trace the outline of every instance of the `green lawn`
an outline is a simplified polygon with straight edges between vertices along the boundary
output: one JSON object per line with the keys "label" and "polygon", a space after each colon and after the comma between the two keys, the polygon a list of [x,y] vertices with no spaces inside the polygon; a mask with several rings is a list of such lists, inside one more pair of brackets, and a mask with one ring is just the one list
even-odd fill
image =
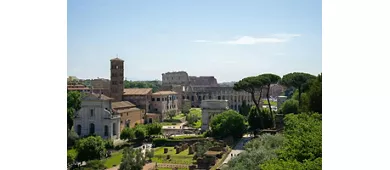
{"label": "green lawn", "polygon": [[[277,106],[277,102],[273,101],[270,101],[272,107],[273,106]],[[267,100],[263,100],[264,104],[264,105],[268,105],[268,101]]]}
{"label": "green lawn", "polygon": [[173,119],[181,119],[185,117],[185,114],[181,113],[173,117]]}
{"label": "green lawn", "polygon": [[[165,163],[182,164],[192,164],[193,162],[192,157],[193,159],[193,155],[188,155],[188,149],[187,149],[183,151],[178,154],[176,154],[176,149],[175,151],[174,147],[160,147],[155,149],[154,156],[152,159],[153,162],[161,163]],[[168,153],[166,154],[164,154],[164,148],[168,148]],[[171,159],[169,160],[166,159],[166,155],[170,155]]]}
{"label": "green lawn", "polygon": [[105,159],[104,165],[108,168],[114,167],[112,166],[114,165],[120,165],[122,157],[123,157],[123,153],[121,149],[120,151],[112,153],[111,157],[106,160]]}

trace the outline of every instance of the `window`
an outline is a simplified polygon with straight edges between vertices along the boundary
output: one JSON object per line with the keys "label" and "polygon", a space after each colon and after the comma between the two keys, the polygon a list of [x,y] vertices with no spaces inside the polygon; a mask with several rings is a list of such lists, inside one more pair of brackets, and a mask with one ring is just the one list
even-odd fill
{"label": "window", "polygon": [[77,133],[80,137],[81,135],[81,125],[77,125]]}
{"label": "window", "polygon": [[212,97],[213,96],[209,95],[209,99],[212,99]]}
{"label": "window", "polygon": [[157,98],[157,101],[160,101],[160,98]]}
{"label": "window", "polygon": [[152,98],[152,101],[155,101],[155,98]]}
{"label": "window", "polygon": [[123,76],[123,73],[120,73],[120,76]]}
{"label": "window", "polygon": [[189,100],[189,96],[185,97],[188,99],[186,100]]}
{"label": "window", "polygon": [[149,123],[152,123],[152,118],[149,118]]}
{"label": "window", "polygon": [[94,110],[92,108],[90,111],[90,117],[93,117],[94,113]]}
{"label": "window", "polygon": [[185,96],[182,96],[183,101],[185,98]]}
{"label": "window", "polygon": [[225,100],[225,96],[222,96],[222,100]]}
{"label": "window", "polygon": [[191,100],[194,101],[194,96],[191,96]]}
{"label": "window", "polygon": [[221,100],[221,96],[218,96],[218,100]]}
{"label": "window", "polygon": [[95,126],[92,122],[90,125],[89,134],[94,134],[95,132]]}
{"label": "window", "polygon": [[123,116],[122,112],[121,115],[120,113],[121,117]]}
{"label": "window", "polygon": [[119,84],[123,84],[123,81],[120,81]]}
{"label": "window", "polygon": [[117,85],[117,81],[112,81],[112,85]]}
{"label": "window", "polygon": [[104,136],[108,136],[108,127],[109,126],[105,125],[104,130]]}
{"label": "window", "polygon": [[130,120],[126,120],[126,125],[125,126],[129,128],[130,126]]}
{"label": "window", "polygon": [[113,123],[113,135],[116,135],[116,125],[117,124]]}
{"label": "window", "polygon": [[127,115],[128,117],[128,112]]}

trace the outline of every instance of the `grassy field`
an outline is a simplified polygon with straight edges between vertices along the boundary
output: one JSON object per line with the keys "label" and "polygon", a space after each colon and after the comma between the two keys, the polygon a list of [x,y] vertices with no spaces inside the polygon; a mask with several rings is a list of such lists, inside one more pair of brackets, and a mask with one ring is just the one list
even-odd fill
{"label": "grassy field", "polygon": [[[193,160],[192,161],[193,155],[188,155],[188,149],[187,149],[183,151],[178,154],[176,154],[176,149],[175,151],[174,147],[160,147],[155,149],[154,157],[152,159],[153,162],[161,163],[165,163],[182,164],[192,164]],[[164,148],[168,148],[168,153],[166,154],[164,154]],[[170,155],[171,159],[169,160],[166,159],[166,155]]]}
{"label": "grassy field", "polygon": [[114,166],[115,165],[120,165],[122,157],[123,157],[123,153],[121,149],[120,151],[113,153],[112,153],[111,157],[105,160],[104,165],[108,168],[110,168]]}
{"label": "grassy field", "polygon": [[[273,106],[277,106],[277,102],[273,101],[270,101],[272,107]],[[264,105],[268,105],[268,101],[267,100],[263,100],[264,104]]]}
{"label": "grassy field", "polygon": [[185,117],[185,114],[181,113],[173,117],[173,119],[180,119]]}

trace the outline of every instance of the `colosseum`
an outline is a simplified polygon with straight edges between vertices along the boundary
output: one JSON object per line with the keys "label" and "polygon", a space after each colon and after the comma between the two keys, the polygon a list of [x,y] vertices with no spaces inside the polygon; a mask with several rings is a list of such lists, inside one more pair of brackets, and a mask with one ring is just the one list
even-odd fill
{"label": "colosseum", "polygon": [[232,87],[219,87],[217,80],[214,76],[198,76],[200,77],[193,76],[189,76],[187,72],[183,71],[176,72],[168,72],[162,74],[162,86],[161,90],[170,90],[174,91],[178,93],[179,103],[179,110],[185,98],[191,101],[191,107],[200,107],[201,101],[209,99],[228,100],[229,107],[232,109],[237,110],[241,105],[243,101],[246,101],[248,104],[253,105],[250,94],[246,92],[242,91],[234,91]]}

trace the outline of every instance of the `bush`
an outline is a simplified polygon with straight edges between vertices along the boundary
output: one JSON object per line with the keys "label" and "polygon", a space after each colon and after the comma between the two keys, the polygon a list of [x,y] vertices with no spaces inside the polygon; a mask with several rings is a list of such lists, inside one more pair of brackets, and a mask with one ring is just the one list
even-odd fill
{"label": "bush", "polygon": [[299,105],[299,104],[298,100],[290,99],[287,100],[283,103],[281,107],[283,115],[284,114],[295,113],[295,114],[298,113]]}
{"label": "bush", "polygon": [[73,131],[75,130],[69,130],[68,128],[67,133],[67,146],[69,147],[74,146],[76,142],[79,138],[79,137],[76,132]]}
{"label": "bush", "polygon": [[90,170],[88,169],[95,170],[103,170],[107,168],[105,167],[103,162],[99,160],[90,160],[92,161],[88,161],[86,166],[82,169],[86,169]]}
{"label": "bush", "polygon": [[114,147],[113,140],[109,139],[105,140],[105,148],[108,149],[113,149]]}
{"label": "bush", "polygon": [[69,150],[67,152],[67,165],[71,165],[75,162],[77,155],[77,151],[73,149]]}

